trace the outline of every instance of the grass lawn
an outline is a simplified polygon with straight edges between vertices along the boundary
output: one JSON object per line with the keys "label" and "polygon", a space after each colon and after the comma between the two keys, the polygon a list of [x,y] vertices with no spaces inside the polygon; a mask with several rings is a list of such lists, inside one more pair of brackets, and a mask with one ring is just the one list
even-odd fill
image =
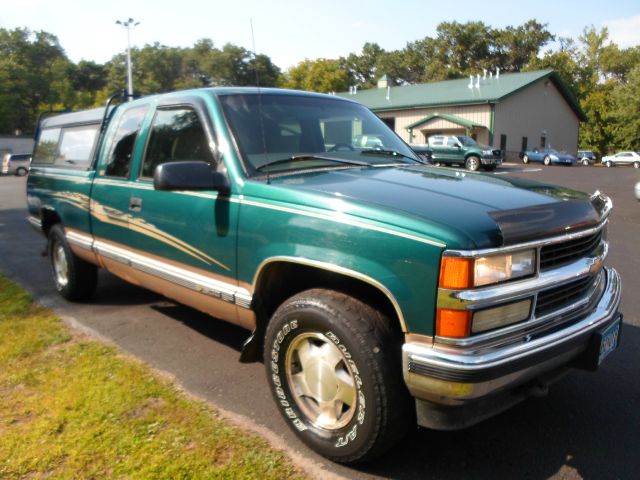
{"label": "grass lawn", "polygon": [[266,442],[226,423],[206,404],[190,399],[144,365],[120,355],[116,349],[74,333],[49,311],[32,303],[27,293],[0,276],[0,478],[253,478],[302,478],[303,474],[291,464],[284,453],[271,449]]}

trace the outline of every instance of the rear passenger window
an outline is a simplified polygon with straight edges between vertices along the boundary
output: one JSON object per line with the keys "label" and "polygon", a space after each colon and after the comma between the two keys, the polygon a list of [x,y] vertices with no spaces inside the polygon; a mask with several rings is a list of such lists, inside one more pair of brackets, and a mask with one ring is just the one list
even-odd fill
{"label": "rear passenger window", "polygon": [[126,110],[122,115],[112,142],[112,148],[109,154],[108,162],[105,169],[99,173],[106,176],[126,178],[129,176],[133,152],[137,136],[145,116],[148,109],[148,105],[142,105]]}
{"label": "rear passenger window", "polygon": [[36,147],[34,156],[33,163],[48,164],[54,163],[56,157],[61,128],[51,128],[49,129],[43,129],[40,134]]}
{"label": "rear passenger window", "polygon": [[85,125],[87,126],[72,127],[63,129],[59,144],[59,151],[55,163],[68,166],[86,166],[89,164],[92,152],[96,141],[99,125]]}
{"label": "rear passenger window", "polygon": [[189,108],[182,107],[169,109],[160,109],[156,112],[151,131],[150,138],[140,176],[148,178],[152,177],[156,167],[163,163],[181,161],[204,161],[213,165],[214,160],[204,128],[195,111]]}

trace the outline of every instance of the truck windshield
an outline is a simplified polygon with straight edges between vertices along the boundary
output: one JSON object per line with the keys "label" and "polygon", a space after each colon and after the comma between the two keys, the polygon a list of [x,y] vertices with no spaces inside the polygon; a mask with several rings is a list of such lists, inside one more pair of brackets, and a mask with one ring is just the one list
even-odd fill
{"label": "truck windshield", "polygon": [[[251,172],[263,171],[283,171],[318,167],[373,166],[394,163],[421,163],[410,149],[377,116],[361,105],[346,100],[300,95],[264,93],[222,95],[219,98],[224,112],[245,162]],[[372,150],[380,150],[381,155],[371,155]],[[393,156],[382,154],[389,151],[398,152]]]}

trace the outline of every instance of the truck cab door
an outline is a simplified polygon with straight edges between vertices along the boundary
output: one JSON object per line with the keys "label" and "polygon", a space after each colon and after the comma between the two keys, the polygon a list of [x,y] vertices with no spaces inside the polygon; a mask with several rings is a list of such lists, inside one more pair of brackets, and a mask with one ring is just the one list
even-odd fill
{"label": "truck cab door", "polygon": [[464,162],[464,153],[458,140],[455,136],[448,136],[445,143],[444,150],[445,150],[444,157],[449,163]]}
{"label": "truck cab door", "polygon": [[129,244],[135,255],[135,264],[142,272],[140,279],[142,284],[169,297],[223,319],[239,323],[236,305],[243,293],[238,287],[236,267],[237,226],[239,205],[228,192],[221,193],[213,190],[181,191],[155,190],[153,180],[155,169],[163,163],[187,161],[206,162],[213,169],[226,175],[226,168],[216,149],[216,135],[206,105],[199,98],[183,97],[176,103],[170,98],[158,104],[150,122],[147,144],[134,173],[135,178],[128,200]]}

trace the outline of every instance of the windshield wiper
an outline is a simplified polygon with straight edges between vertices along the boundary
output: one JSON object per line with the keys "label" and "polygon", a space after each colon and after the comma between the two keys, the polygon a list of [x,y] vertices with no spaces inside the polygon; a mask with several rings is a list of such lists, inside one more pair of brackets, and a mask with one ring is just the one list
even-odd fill
{"label": "windshield wiper", "polygon": [[377,154],[395,157],[400,157],[409,159],[416,162],[424,164],[425,162],[415,158],[408,155],[403,154],[394,150],[380,149],[365,149],[360,152],[361,154],[368,155],[373,155]]}
{"label": "windshield wiper", "polygon": [[372,167],[371,163],[354,160],[350,160],[333,157],[309,154],[302,154],[300,155],[294,155],[290,157],[276,160],[268,162],[255,169],[261,172],[264,168],[296,161],[310,160],[308,161],[319,160],[329,161],[349,165]]}

